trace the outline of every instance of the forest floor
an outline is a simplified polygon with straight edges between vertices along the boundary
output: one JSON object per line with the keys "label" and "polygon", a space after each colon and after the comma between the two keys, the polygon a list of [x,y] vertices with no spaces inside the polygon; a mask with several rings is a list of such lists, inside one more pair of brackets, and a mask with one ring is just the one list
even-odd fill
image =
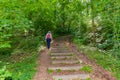
{"label": "forest floor", "polygon": [[[51,51],[49,51],[46,49],[42,52],[40,53],[39,58],[37,62],[39,66],[38,65],[36,76],[35,74],[34,80],[116,80],[109,71],[105,70],[100,66],[95,63],[95,61],[91,60],[83,53],[79,52],[79,50],[77,50],[76,45],[72,43],[70,43],[67,41],[60,41],[56,40],[56,42],[55,40],[53,44],[52,42]],[[72,54],[69,54],[70,53]]]}

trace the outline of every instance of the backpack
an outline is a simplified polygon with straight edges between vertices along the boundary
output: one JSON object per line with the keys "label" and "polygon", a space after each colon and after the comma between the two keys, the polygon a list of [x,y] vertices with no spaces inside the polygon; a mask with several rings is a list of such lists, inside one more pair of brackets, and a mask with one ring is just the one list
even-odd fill
{"label": "backpack", "polygon": [[46,37],[49,38],[50,38],[50,33],[48,33]]}

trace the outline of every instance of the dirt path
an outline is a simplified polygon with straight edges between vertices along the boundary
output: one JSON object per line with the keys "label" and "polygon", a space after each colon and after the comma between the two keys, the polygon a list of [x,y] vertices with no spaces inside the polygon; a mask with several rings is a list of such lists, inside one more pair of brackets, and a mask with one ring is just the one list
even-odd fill
{"label": "dirt path", "polygon": [[[34,80],[115,80],[117,79],[113,79],[115,78],[111,76],[111,73],[105,70],[101,67],[95,64],[96,63],[90,60],[83,54],[79,52],[74,44],[69,44],[68,42],[62,41],[63,42],[59,42],[61,44],[58,44],[58,42],[56,42],[52,46],[52,50],[49,52],[46,50],[41,53],[40,54],[39,58],[38,63],[39,66],[36,74],[34,78]],[[87,73],[89,72],[81,71],[80,69],[88,65],[92,67],[92,72]]]}
{"label": "dirt path", "polygon": [[49,51],[45,50],[41,53],[40,52],[41,55],[39,57],[38,62],[37,62],[39,66],[37,70],[37,72],[34,78],[34,80],[52,80],[52,76],[47,73],[47,68],[49,67],[50,63],[48,52]]}

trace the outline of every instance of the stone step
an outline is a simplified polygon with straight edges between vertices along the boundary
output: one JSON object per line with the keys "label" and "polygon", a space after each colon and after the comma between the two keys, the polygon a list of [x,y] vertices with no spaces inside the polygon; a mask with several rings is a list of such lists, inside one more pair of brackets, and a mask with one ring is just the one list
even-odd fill
{"label": "stone step", "polygon": [[57,46],[52,45],[52,47],[59,47],[66,48],[68,46],[64,45],[55,45]]}
{"label": "stone step", "polygon": [[62,56],[66,55],[71,56],[75,54],[72,53],[51,53],[51,56]]}
{"label": "stone step", "polygon": [[82,63],[82,61],[76,60],[54,60],[53,59],[52,64],[77,64]]}
{"label": "stone step", "polygon": [[56,48],[58,49],[52,49],[50,50],[54,52],[61,51],[61,52],[65,51],[66,52],[71,50],[69,49],[62,49]]}
{"label": "stone step", "polygon": [[75,74],[73,75],[53,75],[53,80],[85,80],[90,78],[90,75],[88,74]]}
{"label": "stone step", "polygon": [[74,56],[52,56],[51,59],[76,59],[76,57]]}
{"label": "stone step", "polygon": [[51,50],[51,53],[71,53],[71,51],[69,50]]}
{"label": "stone step", "polygon": [[62,67],[65,66],[63,67],[74,66],[85,66],[85,64],[83,63],[79,64],[51,64],[50,68],[51,67]]}
{"label": "stone step", "polygon": [[47,69],[52,70],[69,70],[67,71],[73,70],[78,71],[82,68],[84,67],[82,66],[65,66],[67,67],[63,66],[65,67],[50,67]]}
{"label": "stone step", "polygon": [[64,47],[52,47],[52,50],[70,50],[68,48]]}
{"label": "stone step", "polygon": [[64,45],[60,45],[58,46],[51,46],[54,48],[68,48]]}

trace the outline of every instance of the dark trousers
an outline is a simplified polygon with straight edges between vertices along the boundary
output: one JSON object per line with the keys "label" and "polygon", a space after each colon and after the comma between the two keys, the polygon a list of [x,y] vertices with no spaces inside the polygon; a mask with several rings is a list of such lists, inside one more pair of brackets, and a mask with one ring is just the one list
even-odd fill
{"label": "dark trousers", "polygon": [[47,45],[48,50],[50,47],[50,45],[51,39],[49,38],[46,39]]}

